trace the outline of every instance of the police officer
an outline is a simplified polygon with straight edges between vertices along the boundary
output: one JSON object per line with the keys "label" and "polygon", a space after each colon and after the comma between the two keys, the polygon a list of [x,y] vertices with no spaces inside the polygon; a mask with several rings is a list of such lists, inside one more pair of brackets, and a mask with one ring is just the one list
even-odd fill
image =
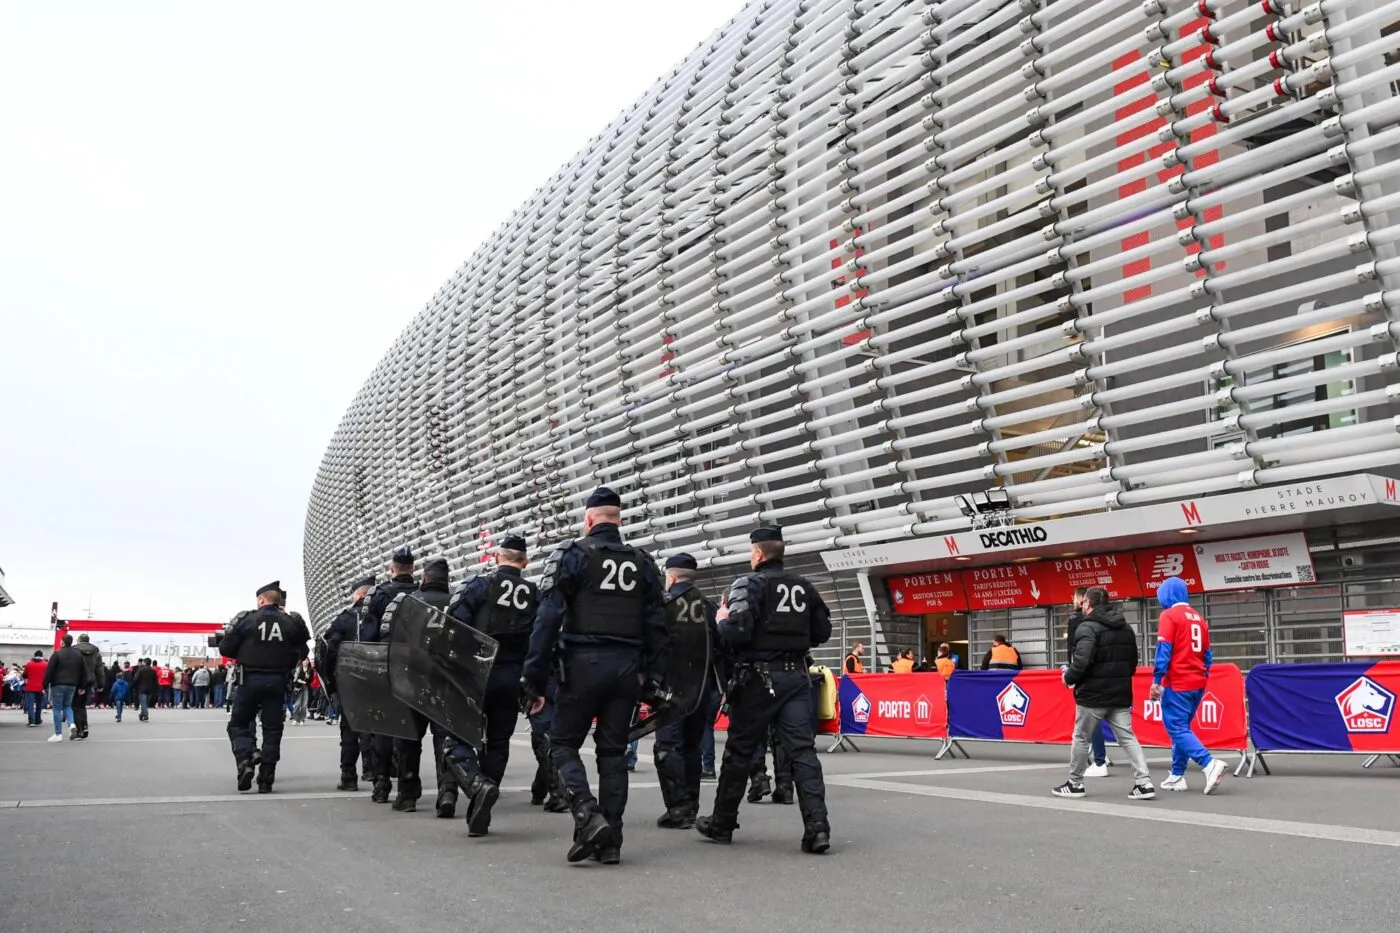
{"label": "police officer", "polygon": [[[438,724],[414,709],[412,715],[419,738],[415,740],[397,738],[392,740],[392,751],[398,766],[398,790],[392,805],[394,811],[416,813],[416,804],[422,792],[421,772],[422,738],[431,727],[438,783],[437,815],[446,819],[454,815],[457,792],[456,785],[443,775],[442,756],[447,732]],[[439,610],[447,609],[451,597],[449,564],[444,557],[426,559],[423,565],[422,581],[415,593],[401,592],[395,594],[383,613],[380,634],[380,641],[387,641],[392,631],[394,614],[405,599],[415,598]]]}
{"label": "police officer", "polygon": [[804,828],[801,850],[820,854],[830,849],[829,828],[821,766],[816,754],[812,720],[807,652],[830,639],[830,614],[813,583],[783,568],[784,544],[780,527],[763,525],[751,534],[750,562],[754,572],[736,578],[717,617],[719,636],[737,657],[729,688],[730,728],[711,816],[698,818],[695,829],[717,843],[729,844],[737,824],[737,812],[755,750],[771,723],[776,726],[777,738],[790,757]]}
{"label": "police officer", "polygon": [[[620,534],[621,499],[613,490],[600,486],[586,501],[584,537],[557,548],[546,563],[522,685],[531,714],[541,711],[557,644],[562,650],[554,724],[550,734],[551,755],[575,822],[574,841],[566,857],[573,863],[593,856],[606,865],[619,863],[628,780],[625,757],[629,727],[639,697],[659,706],[667,695],[663,685],[667,653],[668,631],[660,575],[649,553],[624,543]],[[595,739],[599,794],[593,797],[579,751],[595,716],[597,720]]]}
{"label": "police officer", "polygon": [[[710,668],[703,675],[706,695],[694,712],[659,728],[655,734],[654,762],[666,811],[656,822],[661,828],[686,829],[693,826],[698,812],[701,776],[701,740],[704,730],[706,714],[713,710],[708,694],[714,690],[715,678]],[[695,586],[698,565],[694,557],[684,552],[670,557],[665,564],[665,602],[671,627],[703,625],[711,630],[710,644],[719,645],[714,631],[716,605]],[[673,671],[677,662],[678,641],[673,639],[671,646],[671,665]]]}
{"label": "police officer", "polygon": [[[380,641],[384,613],[395,596],[416,590],[418,585],[413,575],[415,559],[409,546],[405,545],[393,551],[389,565],[390,579],[386,584],[373,584],[366,595],[358,629],[358,640],[374,642]],[[372,784],[371,800],[376,803],[388,803],[392,787],[390,770],[393,764],[393,737],[360,734],[361,754],[367,766]]]}
{"label": "police officer", "polygon": [[485,737],[481,755],[469,744],[454,738],[443,764],[468,795],[467,824],[469,838],[484,836],[489,828],[491,814],[508,761],[509,743],[520,715],[520,681],[538,599],[537,587],[521,575],[527,565],[526,540],[516,534],[503,537],[495,554],[496,568],[492,573],[469,580],[454,594],[448,614],[458,621],[493,637],[499,642],[496,657],[488,677],[483,702]]}
{"label": "police officer", "polygon": [[553,765],[550,754],[549,733],[553,726],[555,711],[555,697],[557,686],[552,675],[547,684],[544,696],[545,702],[538,712],[528,716],[531,729],[531,745],[537,764],[536,772],[531,785],[531,805],[542,806],[544,812],[553,813],[567,812],[569,808],[563,798],[557,772]]}
{"label": "police officer", "polygon": [[234,701],[227,729],[238,768],[238,790],[250,790],[254,778],[256,741],[253,719],[260,714],[263,730],[263,744],[257,778],[259,794],[272,792],[285,716],[285,699],[288,683],[295,667],[308,657],[310,634],[300,617],[287,615],[280,607],[280,584],[275,582],[257,589],[258,610],[240,619],[222,638],[219,647],[221,655],[238,661],[243,673],[243,680]]}
{"label": "police officer", "polygon": [[[774,803],[792,804],[794,800],[793,782],[790,758],[777,736],[776,726],[770,726],[765,735],[761,737],[755,751],[755,755],[750,771],[750,781],[747,800],[752,803],[758,803],[771,794]],[[766,765],[767,754],[771,748],[774,762],[774,777],[770,780]]]}
{"label": "police officer", "polygon": [[[329,691],[334,695],[338,694],[336,671],[340,646],[345,640],[356,640],[360,612],[370,588],[375,584],[374,576],[370,575],[353,581],[350,590],[351,604],[337,615],[328,628],[324,637],[324,656],[319,660],[318,667]],[[347,717],[340,716],[340,780],[337,791],[358,791],[357,774],[357,763],[360,756],[360,736],[350,728]],[[338,708],[338,695],[335,701]]]}

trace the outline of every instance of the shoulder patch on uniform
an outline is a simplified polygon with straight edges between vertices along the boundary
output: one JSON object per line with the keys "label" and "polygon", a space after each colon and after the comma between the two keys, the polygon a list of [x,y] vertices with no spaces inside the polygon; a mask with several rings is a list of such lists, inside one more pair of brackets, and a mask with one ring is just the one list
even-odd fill
{"label": "shoulder patch on uniform", "polygon": [[554,548],[547,559],[543,569],[539,585],[541,594],[548,593],[554,587],[554,581],[565,554],[576,542],[575,538],[562,543]]}

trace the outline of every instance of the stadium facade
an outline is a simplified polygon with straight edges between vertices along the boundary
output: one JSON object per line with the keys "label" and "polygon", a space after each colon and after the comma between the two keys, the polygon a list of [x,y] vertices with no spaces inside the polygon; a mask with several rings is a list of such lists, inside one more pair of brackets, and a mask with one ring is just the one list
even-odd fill
{"label": "stadium facade", "polygon": [[993,632],[1008,631],[1032,662],[1059,660],[1066,580],[1108,583],[1151,639],[1153,577],[1185,564],[1216,627],[1217,657],[1243,662],[1342,655],[1342,612],[1400,605],[1394,475],[1400,456],[1400,158],[1400,1],[1179,0],[772,0],[752,3],[609,125],[530,198],[438,291],[377,364],[337,428],[314,484],[306,522],[305,579],[315,623],[323,626],[342,602],[347,582],[404,542],[450,558],[456,576],[474,569],[503,532],[525,533],[535,559],[577,532],[587,491],[604,482],[625,494],[627,535],[661,555],[690,550],[714,589],[742,568],[748,530],[760,519],[784,525],[796,566],[814,575],[845,623],[845,639],[922,651],[946,638],[977,658]]}

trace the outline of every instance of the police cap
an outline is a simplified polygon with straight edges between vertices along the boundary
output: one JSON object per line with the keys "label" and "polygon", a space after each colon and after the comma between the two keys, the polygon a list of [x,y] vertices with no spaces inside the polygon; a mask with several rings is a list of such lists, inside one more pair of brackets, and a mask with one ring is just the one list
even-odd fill
{"label": "police cap", "polygon": [[515,551],[526,552],[528,548],[525,538],[519,535],[512,534],[508,534],[501,539],[499,546],[502,549]]}
{"label": "police cap", "polygon": [[350,591],[351,593],[363,587],[372,587],[376,581],[375,575],[369,575],[358,579],[350,585]]}
{"label": "police cap", "polygon": [[779,526],[773,525],[764,525],[751,532],[749,539],[752,544],[768,542],[779,542],[783,541],[783,535],[782,530]]}
{"label": "police cap", "polygon": [[698,570],[698,565],[694,557],[687,553],[679,553],[668,558],[665,564],[665,569]]}
{"label": "police cap", "polygon": [[256,592],[255,596],[259,598],[266,593],[271,592],[281,593],[280,581],[274,581],[258,588]]}
{"label": "police cap", "polygon": [[406,566],[411,566],[416,561],[409,545],[403,545],[395,550],[391,556],[392,562],[398,564]]}
{"label": "police cap", "polygon": [[588,498],[586,504],[586,508],[610,507],[621,508],[621,497],[613,490],[605,486],[599,486]]}

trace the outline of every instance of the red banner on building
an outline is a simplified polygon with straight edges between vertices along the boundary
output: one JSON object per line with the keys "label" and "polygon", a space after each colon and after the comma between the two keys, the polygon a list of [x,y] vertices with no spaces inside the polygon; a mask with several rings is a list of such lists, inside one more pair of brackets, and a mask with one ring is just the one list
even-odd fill
{"label": "red banner on building", "polygon": [[1048,586],[1049,576],[1042,561],[997,567],[973,568],[963,571],[963,582],[969,608],[973,610],[984,610],[1033,607],[1040,604],[1043,596],[1042,581]]}
{"label": "red banner on building", "polygon": [[892,605],[897,614],[916,615],[939,612],[959,612],[968,609],[968,602],[963,589],[962,573],[955,571],[891,577],[887,582]]}
{"label": "red banner on building", "polygon": [[1112,599],[1119,600],[1144,596],[1137,569],[1131,553],[1109,553],[1056,559],[1043,562],[1048,581],[1040,583],[1042,603],[1061,604],[1071,603],[1076,588],[1104,587]]}

